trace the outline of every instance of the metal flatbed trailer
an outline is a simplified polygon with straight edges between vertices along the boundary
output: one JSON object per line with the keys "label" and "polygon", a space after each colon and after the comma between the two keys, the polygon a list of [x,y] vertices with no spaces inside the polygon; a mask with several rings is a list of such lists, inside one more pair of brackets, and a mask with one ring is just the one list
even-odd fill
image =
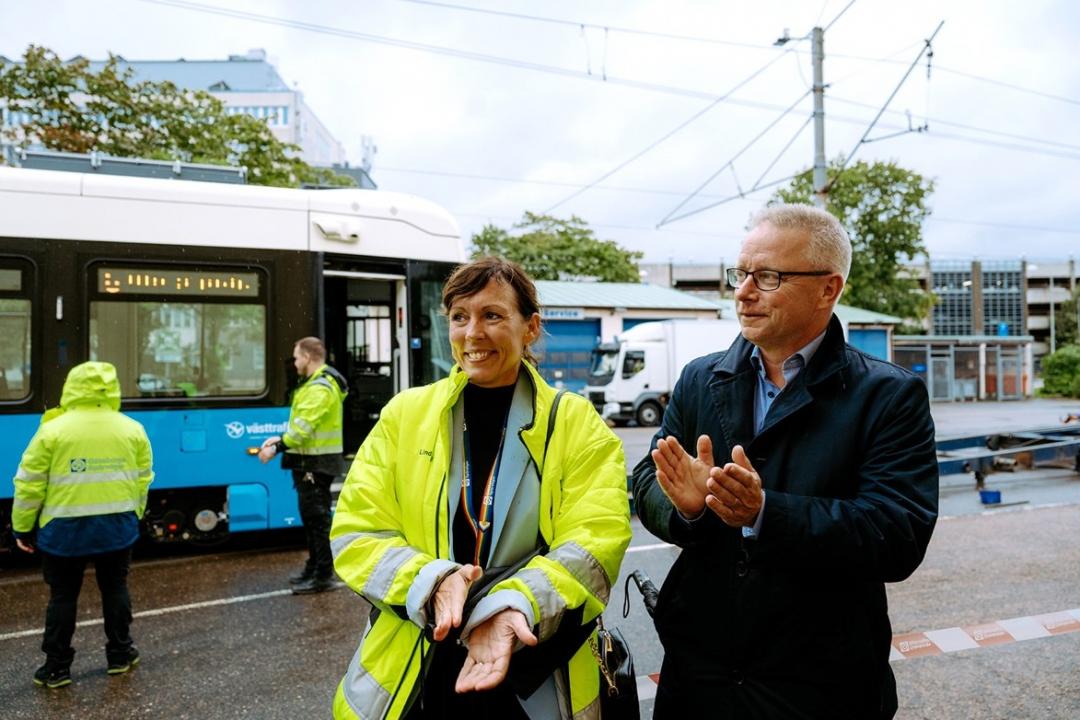
{"label": "metal flatbed trailer", "polygon": [[940,475],[958,474],[970,472],[974,474],[977,487],[982,488],[986,475],[997,470],[1012,470],[1016,468],[1030,468],[1040,465],[1055,465],[1059,467],[1071,461],[1076,472],[1080,474],[1080,423],[1009,432],[940,438],[936,441]]}

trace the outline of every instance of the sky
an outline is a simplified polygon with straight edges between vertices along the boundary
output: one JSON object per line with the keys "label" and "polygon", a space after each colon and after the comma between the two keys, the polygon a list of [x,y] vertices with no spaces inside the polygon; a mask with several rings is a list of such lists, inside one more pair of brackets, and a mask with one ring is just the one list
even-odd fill
{"label": "sky", "polygon": [[[527,210],[584,218],[600,237],[644,253],[646,262],[715,263],[734,260],[749,217],[769,199],[773,183],[810,167],[813,157],[810,42],[802,39],[816,26],[824,27],[825,145],[827,157],[894,161],[935,181],[923,237],[932,259],[1080,258],[1080,65],[1074,58],[1080,31],[1080,4],[1062,0],[987,3],[970,0],[731,0],[445,0],[199,0],[55,0],[47,6],[27,0],[0,0],[0,55],[16,58],[33,42],[61,55],[104,59],[110,51],[129,59],[219,59],[263,47],[286,81],[303,92],[307,103],[359,165],[363,136],[371,136],[378,148],[371,174],[381,189],[417,194],[441,204],[457,218],[466,239],[488,223],[509,228]],[[929,79],[925,53],[905,81],[904,76],[934,32]],[[245,18],[221,15],[215,8],[254,14]],[[793,41],[777,48],[772,42],[787,31]],[[896,91],[875,128],[869,124]]]}

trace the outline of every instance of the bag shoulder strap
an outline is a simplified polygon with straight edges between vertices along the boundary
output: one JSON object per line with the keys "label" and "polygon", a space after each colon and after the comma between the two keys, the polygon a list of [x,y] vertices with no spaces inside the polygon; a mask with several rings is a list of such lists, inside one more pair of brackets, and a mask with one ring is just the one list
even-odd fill
{"label": "bag shoulder strap", "polygon": [[541,471],[546,464],[546,457],[549,444],[554,430],[557,411],[558,407],[563,396],[568,391],[565,389],[560,389],[555,396],[549,415],[544,448]]}

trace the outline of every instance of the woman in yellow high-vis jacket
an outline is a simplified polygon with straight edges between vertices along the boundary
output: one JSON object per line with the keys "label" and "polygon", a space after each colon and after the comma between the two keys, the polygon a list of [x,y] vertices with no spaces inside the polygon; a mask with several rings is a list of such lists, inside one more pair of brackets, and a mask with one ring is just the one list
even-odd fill
{"label": "woman in yellow high-vis jacket", "polygon": [[[588,643],[553,654],[554,640],[590,622],[603,611],[631,536],[622,445],[586,400],[572,393],[561,397],[538,375],[528,346],[541,335],[536,287],[520,267],[502,259],[486,258],[458,267],[442,291],[456,364],[447,379],[396,395],[358,452],[339,499],[330,536],[338,576],[374,605],[368,624],[334,699],[335,718],[523,717],[600,718],[599,672]],[[524,683],[518,669],[547,650],[550,657],[538,679]],[[524,566],[485,586],[484,571],[493,576],[526,559]],[[475,582],[481,597],[465,606],[467,593]]]}

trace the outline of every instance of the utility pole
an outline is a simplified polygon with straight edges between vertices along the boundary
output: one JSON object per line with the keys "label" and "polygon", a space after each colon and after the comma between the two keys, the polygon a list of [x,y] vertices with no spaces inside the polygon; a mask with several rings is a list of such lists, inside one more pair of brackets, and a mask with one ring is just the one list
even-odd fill
{"label": "utility pole", "polygon": [[820,27],[813,27],[812,34],[814,121],[814,155],[813,178],[814,204],[820,208],[824,208],[826,203],[826,185],[827,181],[824,136],[825,132],[824,123],[824,94],[823,65],[824,53],[823,49],[824,37],[824,30]]}
{"label": "utility pole", "polygon": [[[819,26],[813,28],[810,35],[812,42],[813,84],[814,158],[812,180],[814,205],[822,209],[826,206],[827,186],[826,157],[825,158],[824,94],[825,86],[823,77],[824,41],[824,29]],[[786,28],[783,35],[774,42],[774,46],[780,47],[793,39]]]}
{"label": "utility pole", "polygon": [[1055,318],[1056,312],[1054,298],[1054,278],[1052,274],[1049,279],[1049,298],[1050,308],[1049,324],[1050,334],[1050,354],[1056,353],[1056,337]]}

